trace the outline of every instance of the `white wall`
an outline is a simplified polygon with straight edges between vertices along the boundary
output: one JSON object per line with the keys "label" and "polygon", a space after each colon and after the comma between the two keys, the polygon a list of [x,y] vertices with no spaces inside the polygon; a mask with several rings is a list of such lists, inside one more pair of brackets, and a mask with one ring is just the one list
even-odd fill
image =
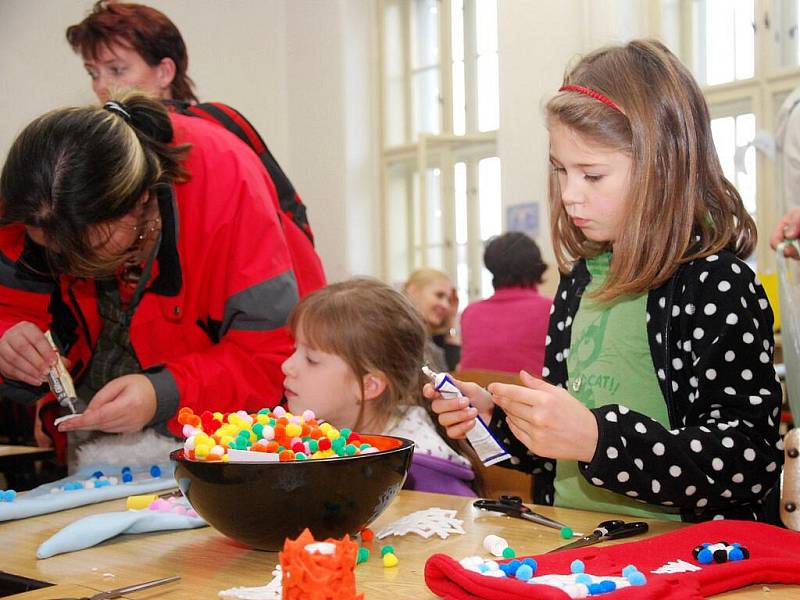
{"label": "white wall", "polygon": [[290,100],[287,113],[291,129],[289,157],[293,166],[292,179],[308,204],[317,241],[317,248],[324,261],[330,281],[354,274],[379,275],[377,213],[379,188],[376,89],[376,47],[377,41],[375,3],[370,0],[327,0],[323,2],[308,0],[287,2],[287,93]]}
{"label": "white wall", "polygon": [[498,133],[498,152],[502,167],[502,195],[504,211],[507,206],[531,202],[539,203],[539,234],[537,241],[550,268],[545,275],[544,293],[554,294],[559,278],[553,256],[549,227],[547,184],[549,172],[547,132],[544,125],[543,108],[545,102],[561,85],[566,66],[587,51],[612,42],[622,42],[636,36],[646,35],[647,21],[646,3],[641,0],[562,0],[558,2],[535,2],[531,0],[500,0],[498,4],[500,112],[500,127]]}

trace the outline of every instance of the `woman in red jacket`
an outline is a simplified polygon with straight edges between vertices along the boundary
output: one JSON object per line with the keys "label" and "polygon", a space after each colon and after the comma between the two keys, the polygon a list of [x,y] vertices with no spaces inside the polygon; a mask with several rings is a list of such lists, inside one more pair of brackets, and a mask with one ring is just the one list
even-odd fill
{"label": "woman in red jacket", "polygon": [[232,135],[205,121],[168,112],[160,103],[141,94],[133,93],[100,106],[53,111],[35,120],[17,137],[0,177],[0,385],[0,396],[30,402],[44,396],[46,371],[56,358],[42,332],[52,330],[77,382],[78,396],[88,404],[83,415],[59,425],[61,431],[83,429],[117,432],[137,431],[148,426],[178,435],[177,409],[185,405],[195,410],[252,410],[277,404],[282,394],[281,362],[293,352],[285,321],[298,298],[298,284],[274,201],[275,189],[255,155]]}

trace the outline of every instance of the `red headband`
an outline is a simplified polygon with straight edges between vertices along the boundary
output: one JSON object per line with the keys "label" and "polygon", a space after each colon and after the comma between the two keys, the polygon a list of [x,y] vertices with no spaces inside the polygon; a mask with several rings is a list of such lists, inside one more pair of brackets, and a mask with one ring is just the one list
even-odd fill
{"label": "red headband", "polygon": [[618,111],[623,114],[625,114],[623,110],[613,101],[604,95],[594,90],[578,85],[565,85],[560,87],[558,91],[572,91],[577,92],[595,99]]}

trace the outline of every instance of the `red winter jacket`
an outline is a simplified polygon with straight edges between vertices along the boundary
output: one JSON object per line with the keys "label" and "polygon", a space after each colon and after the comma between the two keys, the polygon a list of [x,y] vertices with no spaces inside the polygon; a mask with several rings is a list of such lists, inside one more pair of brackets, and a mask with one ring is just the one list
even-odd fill
{"label": "red winter jacket", "polygon": [[[253,410],[279,403],[283,390],[280,364],[294,349],[286,327],[288,314],[301,296],[325,284],[320,262],[303,233],[286,219],[281,223],[274,186],[254,153],[231,133],[203,120],[171,114],[175,144],[192,144],[184,164],[191,179],[159,192],[163,236],[149,285],[134,314],[130,330],[131,343],[143,369],[155,387],[159,404],[155,421],[169,417],[170,432],[181,435],[175,416],[178,407],[188,406],[198,413],[204,410]],[[73,378],[78,379],[89,363],[102,324],[97,309],[94,280],[60,276],[57,283],[24,268],[40,250],[26,236],[22,225],[0,227],[0,335],[21,320],[31,321],[44,330],[53,330],[72,363]],[[0,379],[0,396],[24,400],[43,396],[46,390]]]}

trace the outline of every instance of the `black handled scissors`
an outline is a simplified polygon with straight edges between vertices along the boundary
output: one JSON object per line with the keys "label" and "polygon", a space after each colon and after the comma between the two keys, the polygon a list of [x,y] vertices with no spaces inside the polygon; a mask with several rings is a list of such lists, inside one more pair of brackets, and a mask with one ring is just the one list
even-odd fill
{"label": "black handled scissors", "polygon": [[497,500],[482,499],[476,500],[473,504],[474,507],[485,510],[503,513],[510,516],[523,519],[560,530],[569,527],[560,522],[535,512],[523,504],[521,497],[515,496],[503,495]]}
{"label": "black handled scissors", "polygon": [[594,544],[607,540],[618,539],[632,536],[647,532],[649,528],[647,523],[641,521],[631,522],[627,522],[620,520],[608,520],[600,523],[591,533],[580,538],[572,542],[554,549],[548,552],[555,552],[569,549],[578,548]]}

